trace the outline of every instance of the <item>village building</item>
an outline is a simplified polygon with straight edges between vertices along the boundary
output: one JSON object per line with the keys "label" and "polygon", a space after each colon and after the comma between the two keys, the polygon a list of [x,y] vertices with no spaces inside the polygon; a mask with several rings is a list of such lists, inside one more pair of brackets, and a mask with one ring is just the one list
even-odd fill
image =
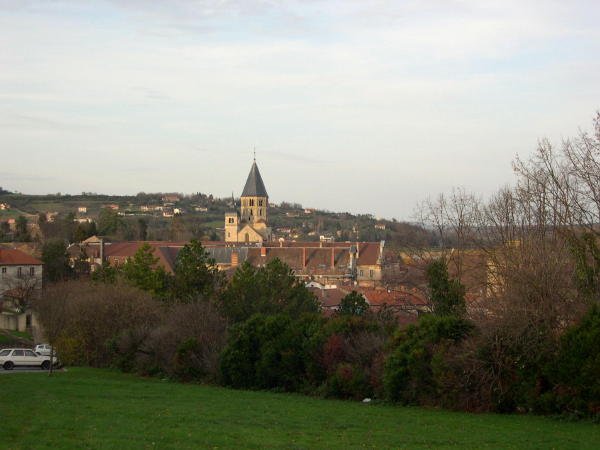
{"label": "village building", "polygon": [[36,326],[36,321],[30,305],[31,300],[42,291],[43,262],[22,251],[12,248],[0,247],[0,329],[5,329],[13,331],[29,331]]}

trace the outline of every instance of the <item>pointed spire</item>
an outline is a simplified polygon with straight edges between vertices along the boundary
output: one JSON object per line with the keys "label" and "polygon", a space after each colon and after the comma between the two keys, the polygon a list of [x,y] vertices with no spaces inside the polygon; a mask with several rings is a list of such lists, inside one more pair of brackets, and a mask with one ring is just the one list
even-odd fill
{"label": "pointed spire", "polygon": [[241,196],[244,197],[268,197],[265,186],[256,163],[256,160],[254,160],[249,174]]}

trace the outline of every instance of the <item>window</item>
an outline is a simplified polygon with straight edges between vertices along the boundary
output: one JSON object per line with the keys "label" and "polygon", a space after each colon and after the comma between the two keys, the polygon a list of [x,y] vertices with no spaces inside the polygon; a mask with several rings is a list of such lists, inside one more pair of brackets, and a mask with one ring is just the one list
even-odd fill
{"label": "window", "polygon": [[362,269],[359,271],[359,275],[362,276],[364,275],[364,273]]}
{"label": "window", "polygon": [[228,223],[233,224],[234,222],[234,218],[230,217],[228,220]]}
{"label": "window", "polygon": [[18,277],[22,277],[22,267],[18,267],[17,271],[17,275]]}
{"label": "window", "polygon": [[374,274],[374,270],[370,270],[369,273],[370,278],[373,278]]}
{"label": "window", "polygon": [[36,275],[35,274],[35,267],[30,267],[29,271],[29,275],[32,276]]}
{"label": "window", "polygon": [[7,270],[7,269],[6,267],[2,267],[1,272],[2,274],[6,274]]}
{"label": "window", "polygon": [[24,356],[24,351],[22,350],[14,350],[12,356],[15,357],[20,356]]}
{"label": "window", "polygon": [[250,199],[250,206],[254,206],[254,199]]}
{"label": "window", "polygon": [[259,209],[258,215],[260,215],[258,216],[262,215],[262,209]]}
{"label": "window", "polygon": [[263,200],[259,200],[259,206],[263,206]]}
{"label": "window", "polygon": [[31,357],[35,357],[37,356],[33,351],[29,350],[25,350],[25,356]]}
{"label": "window", "polygon": [[229,239],[230,235],[230,232],[227,232],[227,236]]}
{"label": "window", "polygon": [[0,357],[7,356],[10,354],[10,350],[4,350],[0,351]]}

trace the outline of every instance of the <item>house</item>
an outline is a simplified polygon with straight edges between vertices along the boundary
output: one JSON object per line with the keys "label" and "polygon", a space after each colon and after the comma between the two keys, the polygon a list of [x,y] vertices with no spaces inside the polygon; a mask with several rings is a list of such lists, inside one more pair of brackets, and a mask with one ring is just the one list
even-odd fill
{"label": "house", "polygon": [[386,224],[384,223],[376,223],[374,226],[375,229],[382,230],[386,230]]}
{"label": "house", "polygon": [[79,206],[77,212],[78,210],[78,213],[82,214],[86,214],[87,212],[87,207],[85,206]]}
{"label": "house", "polygon": [[79,243],[70,244],[67,248],[67,252],[70,267],[74,268],[77,262],[83,260],[89,265],[89,269],[93,271],[99,268],[104,260],[104,250],[106,245],[110,245],[110,242],[104,237],[94,235]]}
{"label": "house", "polygon": [[106,209],[110,209],[114,211],[118,211],[119,209],[119,205],[117,204],[106,204],[102,206],[102,207]]}
{"label": "house", "polygon": [[180,196],[176,194],[167,194],[162,197],[163,204],[164,203],[176,203],[180,201]]}
{"label": "house", "polygon": [[7,203],[0,203],[0,210],[8,210],[10,209],[10,205]]}
{"label": "house", "polygon": [[33,298],[41,293],[43,270],[43,262],[17,249],[0,247],[0,329],[6,329],[16,331],[29,331],[38,324],[32,311],[30,303]]}

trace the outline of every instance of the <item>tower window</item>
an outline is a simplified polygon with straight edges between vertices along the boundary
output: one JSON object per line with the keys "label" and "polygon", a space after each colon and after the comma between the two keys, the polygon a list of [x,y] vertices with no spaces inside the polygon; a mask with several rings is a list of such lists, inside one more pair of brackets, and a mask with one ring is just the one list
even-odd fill
{"label": "tower window", "polygon": [[258,215],[261,216],[262,214],[262,209],[259,209],[259,211]]}
{"label": "tower window", "polygon": [[263,206],[263,200],[259,200],[259,206]]}
{"label": "tower window", "polygon": [[254,206],[254,199],[250,199],[250,206]]}

